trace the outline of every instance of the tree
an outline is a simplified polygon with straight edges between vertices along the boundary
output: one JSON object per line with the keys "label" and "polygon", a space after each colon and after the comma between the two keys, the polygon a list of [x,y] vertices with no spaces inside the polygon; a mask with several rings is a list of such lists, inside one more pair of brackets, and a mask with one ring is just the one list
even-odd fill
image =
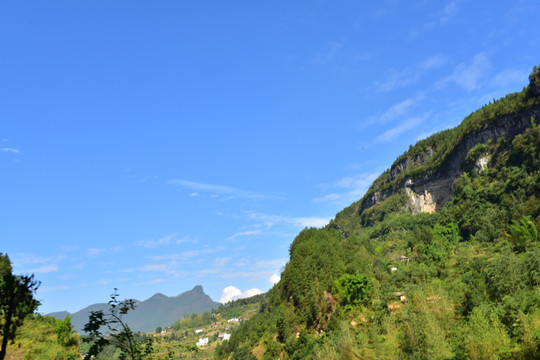
{"label": "tree", "polygon": [[337,294],[342,303],[346,308],[350,308],[353,306],[365,305],[370,299],[372,288],[371,280],[362,274],[345,274],[335,281],[335,286]]}
{"label": "tree", "polygon": [[538,237],[538,232],[534,223],[529,216],[523,216],[517,221],[512,219],[512,223],[509,228],[509,234],[505,234],[512,242],[516,250],[520,251],[524,251],[530,243],[536,241]]}
{"label": "tree", "polygon": [[66,315],[65,319],[57,324],[56,330],[57,334],[57,342],[63,346],[71,346],[74,341],[73,337],[74,329],[71,323],[71,319],[70,315]]}
{"label": "tree", "polygon": [[32,297],[41,283],[35,280],[33,275],[27,276],[17,276],[12,274],[11,262],[7,254],[0,253],[0,334],[2,338],[0,350],[0,360],[5,359],[8,341],[14,341],[17,328],[22,325],[26,316],[34,312],[41,303]]}
{"label": "tree", "polygon": [[[119,300],[119,296],[116,287],[109,303],[109,312],[104,312],[103,310],[93,311],[90,314],[88,323],[84,326],[84,331],[89,334],[82,341],[90,343],[89,353],[85,355],[85,359],[90,359],[100,353],[106,345],[112,344],[119,348],[120,352],[120,359],[141,360],[153,352],[152,340],[148,341],[145,347],[135,339],[135,335],[128,325],[122,319],[122,315],[126,315],[129,310],[135,310],[135,300],[131,299]],[[101,332],[102,327],[106,327],[107,335]]]}

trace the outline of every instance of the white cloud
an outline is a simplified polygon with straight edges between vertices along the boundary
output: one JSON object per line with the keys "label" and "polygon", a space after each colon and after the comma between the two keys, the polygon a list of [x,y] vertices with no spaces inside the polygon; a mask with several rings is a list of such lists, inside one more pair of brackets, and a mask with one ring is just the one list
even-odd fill
{"label": "white cloud", "polygon": [[261,234],[261,230],[246,230],[248,231],[239,232],[234,234],[228,238],[226,239],[231,240],[233,240],[237,238],[237,237],[241,237],[252,236]]}
{"label": "white cloud", "polygon": [[385,142],[393,140],[403,133],[419,125],[425,120],[426,116],[420,117],[413,117],[406,120],[393,128],[388,130],[376,137],[375,142]]}
{"label": "white cloud", "polygon": [[446,4],[443,10],[441,17],[439,18],[439,22],[440,24],[444,24],[446,23],[457,14],[458,10],[458,7],[456,1],[452,1],[452,2]]}
{"label": "white cloud", "polygon": [[289,221],[294,224],[303,227],[314,227],[319,228],[323,227],[328,224],[331,219],[331,218],[309,217],[301,217],[297,218],[291,218]]}
{"label": "white cloud", "polygon": [[244,292],[234,286],[228,286],[223,289],[221,298],[220,298],[219,302],[223,304],[227,303],[234,300],[245,298],[257,295],[262,293],[262,291],[256,288],[249,289]]}
{"label": "white cloud", "polygon": [[197,192],[201,192],[210,193],[214,197],[224,196],[228,196],[233,199],[234,197],[251,199],[264,198],[268,196],[255,192],[243,190],[234,187],[223,185],[211,184],[196,182],[187,180],[177,179],[167,181],[167,184],[174,185],[195,191],[190,194],[200,194]]}
{"label": "white cloud", "polygon": [[194,244],[197,243],[197,239],[194,239],[188,236],[185,236],[181,238],[176,240],[175,243],[177,244],[181,244],[189,242]]}
{"label": "white cloud", "polygon": [[314,202],[329,202],[338,204],[344,206],[360,199],[380,173],[375,173],[367,174],[363,173],[343,178],[337,181],[332,187],[339,189],[344,189],[347,191],[341,192],[334,192],[312,200]]}
{"label": "white cloud", "polygon": [[382,80],[378,80],[373,83],[374,90],[378,92],[388,92],[401,87],[416,83],[426,72],[443,67],[447,63],[446,58],[440,55],[434,55],[415,65],[406,67],[402,70],[398,70],[391,68],[386,70],[384,78]]}
{"label": "white cloud", "polygon": [[257,261],[253,264],[253,268],[259,269],[260,268],[270,268],[273,270],[282,268],[285,264],[286,264],[287,260],[286,258],[279,258],[281,259],[265,260],[261,260]]}
{"label": "white cloud", "polygon": [[276,273],[275,273],[270,277],[269,282],[274,285],[275,284],[279,282],[280,280],[280,275],[279,275]]}
{"label": "white cloud", "polygon": [[148,256],[147,258],[153,261],[170,260],[180,260],[184,261],[208,252],[209,251],[193,250],[189,250],[181,253],[170,254],[162,255],[158,255]]}
{"label": "white cloud", "polygon": [[490,67],[489,59],[485,53],[477,53],[470,61],[461,63],[456,66],[452,75],[449,76],[442,81],[442,86],[448,83],[452,83],[463,88],[468,91],[474,90],[479,86],[486,75]]}
{"label": "white cloud", "polygon": [[228,257],[219,257],[214,260],[214,266],[218,267],[222,267],[226,265],[226,263],[231,259]]}
{"label": "white cloud", "polygon": [[443,9],[427,17],[431,19],[431,20],[409,30],[407,35],[408,40],[413,40],[417,38],[424,33],[429,31],[433,31],[435,28],[443,26],[450,22],[451,19],[455,17],[459,10],[458,5],[458,1],[452,1],[445,4]]}
{"label": "white cloud", "polygon": [[154,248],[167,245],[178,235],[176,234],[171,234],[163,237],[157,240],[142,240],[137,242],[137,245],[148,248]]}
{"label": "white cloud", "polygon": [[56,263],[65,258],[66,257],[62,255],[58,256],[53,256],[45,257],[38,255],[26,253],[18,253],[10,257],[14,265],[36,264],[51,263]]}
{"label": "white cloud", "polygon": [[260,213],[250,213],[249,216],[250,218],[262,221],[268,226],[271,226],[277,224],[289,224],[298,227],[321,227],[326,225],[330,221],[331,217],[293,217],[278,215],[272,215]]}
{"label": "white cloud", "polygon": [[0,151],[7,153],[19,153],[20,151],[18,149],[6,147],[2,147],[4,148],[0,148]]}
{"label": "white cloud", "polygon": [[75,270],[81,270],[83,269],[85,264],[83,263],[78,263],[80,264],[73,265],[71,268]]}
{"label": "white cloud", "polygon": [[34,269],[28,270],[29,273],[48,273],[55,272],[58,270],[58,266],[55,264],[51,264],[49,265],[44,265],[38,268]]}
{"label": "white cloud", "polygon": [[383,112],[375,115],[370,116],[364,124],[365,125],[369,125],[378,124],[376,125],[385,124],[394,121],[404,116],[425,97],[423,93],[422,93],[402,101],[393,105]]}
{"label": "white cloud", "polygon": [[132,272],[136,271],[149,272],[159,272],[174,276],[179,277],[186,273],[179,270],[180,264],[176,261],[173,260],[166,263],[156,264],[148,264],[143,266],[136,269],[127,269],[122,272]]}
{"label": "white cloud", "polygon": [[106,251],[105,250],[105,249],[94,248],[90,248],[87,250],[87,254],[93,256],[99,255],[100,254]]}

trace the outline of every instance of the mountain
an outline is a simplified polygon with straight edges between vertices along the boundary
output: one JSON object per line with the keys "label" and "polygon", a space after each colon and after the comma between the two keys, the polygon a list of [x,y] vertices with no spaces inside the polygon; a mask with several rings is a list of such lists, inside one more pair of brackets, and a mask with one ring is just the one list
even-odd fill
{"label": "mountain", "polygon": [[294,239],[289,251],[290,257],[279,282],[268,292],[257,316],[250,319],[226,342],[216,348],[216,358],[271,359],[493,359],[531,359],[540,357],[540,128],[540,69],[535,66],[524,89],[486,105],[465,118],[457,127],[437,133],[413,145],[376,179],[363,197],[343,210],[323,229],[305,229]]}
{"label": "mountain", "polygon": [[[220,304],[212,300],[209,296],[205,294],[202,286],[198,285],[191,290],[173,297],[168,297],[162,294],[158,293],[144,301],[137,301],[135,310],[128,312],[123,318],[128,324],[133,331],[150,332],[154,331],[158,327],[166,327],[171,325],[185,314],[196,313],[203,313],[219,306]],[[97,303],[89,306],[75,313],[71,314],[73,327],[82,335],[84,326],[88,321],[90,311],[108,310],[109,306],[107,303]],[[48,315],[63,319],[70,313],[64,312],[57,312]]]}

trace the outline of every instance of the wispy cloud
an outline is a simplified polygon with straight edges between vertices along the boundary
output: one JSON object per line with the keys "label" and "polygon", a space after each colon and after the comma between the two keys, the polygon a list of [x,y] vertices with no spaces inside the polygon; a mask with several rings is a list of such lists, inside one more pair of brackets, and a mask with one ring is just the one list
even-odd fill
{"label": "wispy cloud", "polygon": [[261,234],[262,230],[248,230],[246,231],[238,232],[227,238],[227,240],[234,240],[239,237],[246,237],[253,236]]}
{"label": "wispy cloud", "polygon": [[40,267],[28,270],[29,273],[49,273],[58,271],[58,265],[54,264],[50,264],[48,265],[44,265]]}
{"label": "wispy cloud", "polygon": [[402,70],[398,70],[391,68],[386,71],[383,79],[374,82],[373,87],[376,92],[388,92],[398,88],[416,83],[426,72],[443,67],[447,62],[446,58],[441,55],[436,55],[430,57],[419,63],[413,66],[406,67]]}
{"label": "wispy cloud", "polygon": [[447,84],[453,84],[461,87],[467,91],[475,90],[482,82],[485,78],[490,68],[490,61],[485,53],[477,53],[470,61],[461,63],[455,66],[454,71],[451,75],[443,79],[437,86],[444,86]]}
{"label": "wispy cloud", "polygon": [[137,242],[137,245],[140,246],[151,249],[163,246],[167,246],[168,245],[176,238],[177,234],[169,234],[157,240],[142,240]]}
{"label": "wispy cloud", "polygon": [[419,125],[426,119],[427,115],[417,117],[412,117],[405,120],[398,125],[386,131],[375,138],[375,142],[387,142],[396,139],[400,135],[405,132]]}
{"label": "wispy cloud", "polygon": [[424,95],[422,93],[412,97],[404,100],[400,102],[393,105],[383,112],[371,116],[362,124],[363,126],[376,124],[379,125],[388,123],[399,119],[405,115],[413,108],[423,99],[424,99]]}
{"label": "wispy cloud", "polygon": [[326,64],[332,61],[337,55],[340,50],[343,46],[343,44],[339,42],[330,42],[325,48],[325,49],[316,55],[316,62],[320,64]]}
{"label": "wispy cloud", "polygon": [[105,252],[107,250],[100,248],[90,248],[88,249],[87,250],[87,255],[94,256],[100,255],[101,254]]}
{"label": "wispy cloud", "polygon": [[147,258],[153,261],[172,260],[178,260],[185,261],[191,258],[204,254],[208,253],[208,251],[202,250],[189,250],[181,253],[172,254],[160,255],[156,255],[148,256]]}
{"label": "wispy cloud", "polygon": [[292,225],[298,227],[323,227],[330,221],[331,217],[292,217],[280,215],[272,215],[260,213],[252,212],[248,215],[251,219],[255,219],[263,222],[268,225],[272,226],[276,224],[287,224]]}
{"label": "wispy cloud", "polygon": [[253,263],[252,268],[257,269],[262,269],[260,268],[269,269],[279,269],[286,265],[287,259],[285,258],[278,258],[280,259],[264,260],[260,260],[256,261]]}
{"label": "wispy cloud", "polygon": [[15,267],[20,268],[23,273],[28,273],[41,274],[48,273],[57,272],[59,268],[59,264],[65,257],[64,255],[52,256],[46,256],[46,257],[29,253],[18,253],[13,255],[11,259]]}
{"label": "wispy cloud", "polygon": [[54,256],[44,256],[28,253],[17,253],[10,257],[14,265],[21,266],[32,264],[56,263],[60,262],[60,261],[66,257],[64,255]]}
{"label": "wispy cloud", "polygon": [[225,195],[233,197],[241,198],[254,199],[265,198],[269,196],[267,196],[256,192],[244,190],[229,186],[225,185],[211,184],[192,181],[180,179],[168,180],[167,183],[168,184],[188,189],[195,192],[190,193],[190,197],[196,194],[195,196],[199,195],[199,192],[209,193],[212,195]]}
{"label": "wispy cloud", "polygon": [[228,257],[219,257],[215,259],[214,260],[214,266],[217,267],[222,267],[226,265],[229,261],[232,258]]}
{"label": "wispy cloud", "polygon": [[0,151],[6,153],[19,153],[20,151],[20,150],[15,148],[3,147],[4,148],[0,148]]}
{"label": "wispy cloud", "polygon": [[343,191],[336,191],[318,198],[311,200],[314,202],[327,202],[337,204],[341,206],[348,205],[355,201],[359,200],[367,190],[371,184],[377,177],[379,173],[373,173],[367,174],[363,173],[352,176],[349,176],[341,179],[331,186],[334,189],[339,189]]}
{"label": "wispy cloud", "polygon": [[135,272],[155,272],[162,273],[166,275],[170,275],[174,277],[182,277],[187,275],[186,271],[181,270],[181,262],[174,260],[172,260],[164,263],[159,263],[147,264],[137,268],[133,269],[126,269],[121,272],[128,272],[126,273]]}
{"label": "wispy cloud", "polygon": [[412,28],[408,31],[407,36],[407,40],[414,40],[426,32],[432,31],[436,28],[443,26],[450,22],[457,14],[459,10],[458,1],[452,1],[446,3],[442,9],[427,17],[431,20],[426,22]]}

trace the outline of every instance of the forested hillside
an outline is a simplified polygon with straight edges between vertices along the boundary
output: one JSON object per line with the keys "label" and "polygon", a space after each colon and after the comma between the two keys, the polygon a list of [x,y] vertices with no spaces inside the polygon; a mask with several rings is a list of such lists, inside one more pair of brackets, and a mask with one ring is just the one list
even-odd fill
{"label": "forested hillside", "polygon": [[217,347],[216,356],[221,359],[492,359],[532,359],[540,357],[540,247],[538,233],[540,224],[540,70],[535,66],[526,88],[487,105],[470,115],[457,127],[434,135],[419,142],[398,158],[391,168],[377,179],[362,199],[340,212],[325,229],[304,229],[290,246],[290,259],[282,274],[281,281],[270,290],[257,315],[233,333],[231,340]]}

